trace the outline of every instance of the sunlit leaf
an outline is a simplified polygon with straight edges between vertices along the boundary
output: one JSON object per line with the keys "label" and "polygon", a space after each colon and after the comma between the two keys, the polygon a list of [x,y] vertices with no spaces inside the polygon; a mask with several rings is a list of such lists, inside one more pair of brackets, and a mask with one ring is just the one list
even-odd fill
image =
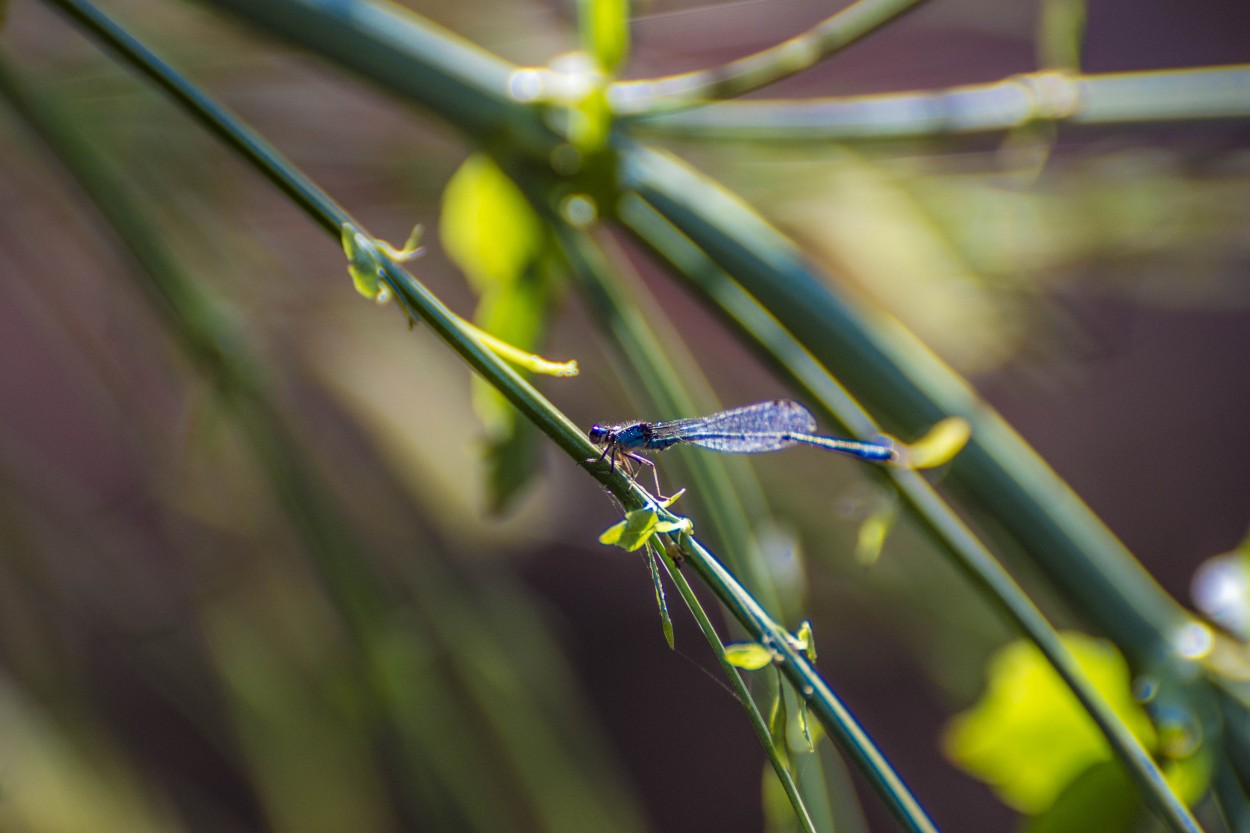
{"label": "sunlit leaf", "polygon": [[1170,787],[1183,801],[1190,805],[1195,804],[1206,792],[1211,784],[1214,763],[1209,747],[1201,747],[1196,753],[1180,759],[1165,760],[1163,771]]}
{"label": "sunlit leaf", "polygon": [[[943,735],[945,753],[961,768],[990,785],[1004,802],[1026,814],[1036,814],[1048,809],[1068,786],[1091,765],[1111,759],[1111,751],[1093,722],[1035,645],[1020,640],[1000,650],[989,662],[987,688],[978,704],[952,719]],[[1078,665],[1115,713],[1148,749],[1155,747],[1155,733],[1145,713],[1132,697],[1128,666],[1113,644],[1075,633],[1065,633],[1062,638]]]}
{"label": "sunlit leaf", "polygon": [[795,815],[795,810],[772,765],[764,765],[762,776],[762,808],[764,816],[764,832],[769,833],[792,833],[801,829]]}
{"label": "sunlit leaf", "polygon": [[682,517],[675,520],[666,520],[657,522],[656,532],[663,534],[668,534],[681,531],[692,531],[693,525],[689,518]]}
{"label": "sunlit leaf", "polygon": [[655,511],[649,507],[628,512],[624,520],[608,528],[599,538],[600,543],[618,546],[629,551],[634,551],[642,547],[654,532],[658,521]]}
{"label": "sunlit leaf", "polygon": [[916,469],[932,468],[943,465],[952,459],[964,448],[971,436],[971,425],[961,417],[948,417],[935,424],[923,437],[907,446],[905,452],[907,464]]}
{"label": "sunlit leaf", "polygon": [[774,661],[774,653],[758,643],[750,642],[741,643],[732,643],[725,646],[726,659],[731,665],[746,670],[758,670],[768,666]]}
{"label": "sunlit leaf", "polygon": [[661,507],[667,508],[674,504],[679,498],[685,494],[687,488],[682,488],[675,493],[674,495],[670,496],[661,502]]}
{"label": "sunlit leaf", "polygon": [[519,280],[542,250],[542,229],[539,219],[516,185],[485,154],[475,154],[466,160],[448,183],[443,195],[440,229],[440,238],[446,252],[480,293]]}

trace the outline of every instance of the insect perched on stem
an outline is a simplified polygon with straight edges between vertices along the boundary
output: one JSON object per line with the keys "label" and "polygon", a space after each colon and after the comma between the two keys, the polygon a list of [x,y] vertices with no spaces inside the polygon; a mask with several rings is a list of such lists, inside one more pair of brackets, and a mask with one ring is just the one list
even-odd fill
{"label": "insect perched on stem", "polygon": [[619,463],[633,477],[631,461],[650,467],[655,479],[657,494],[661,494],[655,464],[638,452],[664,450],[675,445],[688,444],[726,453],[760,453],[780,450],[796,445],[806,445],[846,454],[874,462],[891,462],[899,459],[899,451],[888,438],[870,442],[819,435],[815,418],[804,406],[789,400],[770,400],[719,412],[704,417],[658,422],[634,421],[605,426],[596,424],[588,432],[589,441],[604,448],[597,460],[608,459],[613,468]]}

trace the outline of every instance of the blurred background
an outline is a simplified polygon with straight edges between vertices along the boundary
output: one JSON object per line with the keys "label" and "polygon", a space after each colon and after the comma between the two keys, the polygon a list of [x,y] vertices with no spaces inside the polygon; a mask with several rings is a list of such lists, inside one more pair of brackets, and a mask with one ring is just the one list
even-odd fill
{"label": "blurred background", "polygon": [[[540,444],[532,482],[501,511],[491,511],[468,369],[430,332],[354,293],[339,245],[161,95],[37,0],[11,0],[1,34],[4,60],[72,114],[77,132],[120,178],[200,296],[205,325],[231,346],[210,373],[67,172],[7,107],[0,114],[0,826],[14,830],[760,830],[764,755],[689,616],[674,603],[678,648],[666,647],[645,560],[595,541],[620,512],[568,458]],[[1187,604],[1193,570],[1246,536],[1250,494],[1250,128],[1232,122],[878,145],[679,147],[801,243],[854,297],[909,329],[970,380],[1115,531],[1169,592]],[[820,668],[944,829],[1009,829],[1014,814],[942,759],[938,738],[944,721],[978,695],[986,656],[1009,635],[916,527],[898,516],[880,554],[857,552],[861,524],[891,500],[856,463],[796,450],[752,461],[776,520],[758,536],[775,572],[801,586],[820,649]],[[227,103],[381,238],[401,243],[415,222],[431,230],[413,272],[453,309],[468,317],[478,301],[438,243],[441,191],[471,149],[438,121],[326,64],[192,3],[116,0],[104,8],[197,84]],[[770,96],[850,95],[988,82],[1036,68],[1037,3],[943,0],[925,6],[821,66],[765,92]],[[1250,62],[1250,7],[1233,0],[1091,0],[1083,68],[1107,72]],[[634,10],[634,78],[711,66],[795,35],[835,10],[813,0],[746,0],[718,5],[659,0]],[[559,4],[407,2],[408,7],[509,60],[536,66],[577,45],[571,8]],[[790,395],[713,317],[626,246],[654,300],[653,313],[680,323],[694,357],[725,406]],[[581,376],[537,383],[578,424],[659,416],[636,412],[586,311],[571,291],[554,311],[542,354],[580,362]],[[1060,624],[1075,624],[1027,574],[1022,577]],[[893,824],[860,785],[871,830]],[[669,454],[660,463],[668,489],[680,480]]]}

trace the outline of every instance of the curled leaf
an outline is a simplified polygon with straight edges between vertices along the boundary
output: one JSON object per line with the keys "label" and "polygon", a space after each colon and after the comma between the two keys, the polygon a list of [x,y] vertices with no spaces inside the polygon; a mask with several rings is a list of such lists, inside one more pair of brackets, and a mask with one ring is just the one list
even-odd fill
{"label": "curled leaf", "polygon": [[373,240],[359,228],[350,223],[344,223],[341,227],[341,244],[348,261],[347,267],[355,288],[359,294],[380,304],[386,303],[390,298],[390,287],[383,281],[384,269]]}
{"label": "curled leaf", "polygon": [[915,469],[922,469],[938,467],[950,461],[964,448],[971,436],[971,425],[962,417],[948,417],[938,422],[919,440],[906,446],[903,456],[908,465]]}

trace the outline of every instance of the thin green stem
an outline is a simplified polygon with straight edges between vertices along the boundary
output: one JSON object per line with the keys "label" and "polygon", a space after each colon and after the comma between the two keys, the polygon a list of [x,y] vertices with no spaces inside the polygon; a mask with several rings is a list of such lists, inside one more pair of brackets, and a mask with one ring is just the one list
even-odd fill
{"label": "thin green stem", "polygon": [[631,121],[634,127],[649,134],[714,140],[786,142],[839,141],[883,141],[1006,132],[1040,120],[1076,127],[1138,126],[1169,122],[1250,119],[1250,65],[1193,69],[1090,75],[1080,75],[1049,71],[1024,74],[983,85],[831,99],[725,102],[683,112],[647,114]]}
{"label": "thin green stem", "polygon": [[924,811],[875,745],[804,655],[793,647],[788,633],[764,611],[717,559],[692,536],[683,535],[673,543],[680,549],[685,563],[690,565],[736,619],[745,626],[753,640],[779,655],[778,666],[799,695],[806,700],[810,709],[869,780],[874,788],[887,802],[896,819],[910,831],[932,831],[936,829]]}
{"label": "thin green stem", "polygon": [[[322,588],[342,618],[357,648],[348,658],[367,698],[360,704],[386,723],[386,732],[404,740],[398,747],[389,740],[377,750],[408,771],[395,790],[417,803],[421,789],[430,789],[428,768],[433,768],[441,801],[450,797],[476,825],[497,828],[520,817],[541,818],[544,829],[570,831],[590,822],[594,829],[628,831],[641,828],[629,803],[616,794],[595,765],[555,747],[562,735],[551,727],[538,700],[556,692],[552,679],[527,680],[519,673],[506,680],[511,698],[503,706],[496,690],[480,684],[476,660],[457,648],[467,641],[503,656],[509,650],[481,612],[453,617],[448,614],[469,604],[435,560],[420,560],[410,568],[420,576],[409,584],[418,610],[425,614],[421,639],[449,658],[439,666],[451,689],[467,691],[434,705],[428,700],[415,704],[395,689],[395,668],[386,666],[389,650],[401,646],[386,602],[395,595],[371,567],[367,552],[334,498],[319,485],[325,480],[268,394],[262,366],[249,354],[246,340],[214,299],[183,270],[123,181],[87,139],[67,108],[31,90],[0,56],[0,97],[18,113],[79,187],[135,263],[129,274],[160,316],[165,328],[212,386],[248,444],[312,562]],[[417,725],[421,710],[434,708],[461,729],[466,744],[486,735],[487,745],[504,750],[504,766],[483,768],[459,756],[413,754],[428,738]],[[530,651],[544,649],[542,629],[508,610],[507,633],[526,642]],[[579,733],[575,708],[559,711],[563,727]],[[482,787],[509,797],[487,807],[479,800]],[[500,613],[511,600],[502,595],[490,609]],[[491,672],[493,681],[509,671],[501,667]],[[314,192],[314,204],[329,199]]]}
{"label": "thin green stem", "polygon": [[[620,361],[634,381],[630,388],[644,395],[657,416],[672,417],[719,408],[693,372],[677,367],[685,350],[675,350],[670,337],[665,344],[655,332],[655,322],[643,315],[636,297],[641,288],[635,286],[632,292],[614,272],[596,243],[585,233],[555,222],[552,227],[590,310],[618,350]],[[753,525],[766,515],[763,492],[746,462],[712,455],[698,455],[684,460],[707,521],[723,541],[731,567],[770,610],[786,611],[793,608],[795,600],[781,598],[771,576],[752,548],[755,536]]]}
{"label": "thin green stem", "polygon": [[[999,612],[1037,646],[1081,702],[1137,782],[1145,798],[1180,831],[1198,829],[1185,807],[1175,796],[1152,758],[1087,680],[1047,620],[989,551],[924,479],[915,472],[891,466],[885,470],[905,500],[945,546],[965,574]],[[623,200],[620,218],[676,270],[684,275],[771,359],[771,363],[807,391],[831,415],[862,440],[881,433],[869,415],[786,329],[641,198]]]}
{"label": "thin green stem", "polygon": [[1189,617],[1155,582],[1090,510],[964,381],[900,329],[884,327],[843,300],[790,242],[738,199],[673,158],[637,145],[622,149],[626,185],[719,270],[730,276],[788,335],[860,401],[867,413],[879,414],[885,431],[903,437],[916,437],[945,416],[962,415],[973,427],[972,440],[948,471],[945,481],[996,520],[996,534],[1011,546],[1023,548],[1077,608],[1126,650],[1141,668],[1170,655],[1172,635]]}
{"label": "thin green stem", "polygon": [[925,0],[860,0],[844,10],[822,21],[802,34],[769,48],[718,67],[663,78],[620,82],[610,88],[610,98],[614,111],[620,114],[650,113],[686,107],[741,95],[811,67],[920,5]]}
{"label": "thin green stem", "polygon": [[[669,574],[721,666],[726,678],[744,710],[795,812],[796,817],[803,829],[809,833],[815,833],[815,828],[789,769],[776,748],[768,726],[745,685],[738,669],[729,663],[725,653],[724,645],[691,587],[680,570],[665,553],[665,561]],[[780,691],[777,696],[785,696]]]}
{"label": "thin green stem", "polygon": [[352,219],[339,205],[304,176],[275,148],[239,119],[159,58],[114,21],[84,0],[45,0],[66,14],[127,63],[155,82],[215,135],[238,152],[285,193],[323,228],[337,235],[343,223]]}

